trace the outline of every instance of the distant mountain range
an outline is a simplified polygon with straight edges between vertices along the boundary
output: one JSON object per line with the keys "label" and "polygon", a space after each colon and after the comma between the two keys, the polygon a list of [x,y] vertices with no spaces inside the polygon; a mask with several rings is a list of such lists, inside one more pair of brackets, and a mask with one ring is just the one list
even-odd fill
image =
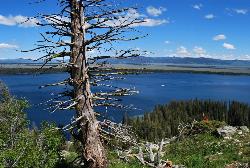
{"label": "distant mountain range", "polygon": [[177,65],[192,65],[197,66],[201,65],[206,66],[226,66],[245,67],[249,67],[250,69],[250,59],[249,61],[245,60],[225,60],[215,59],[200,57],[201,58],[181,57],[130,57],[132,58],[122,59],[117,59],[109,60],[108,62],[115,64],[133,64],[137,65],[144,64],[158,64]]}
{"label": "distant mountain range", "polygon": [[[41,64],[44,62],[42,61],[43,60],[35,61],[31,59],[17,58],[19,59],[0,59],[0,64]],[[54,61],[51,63],[55,63],[58,61]]]}
{"label": "distant mountain range", "polygon": [[[109,59],[106,61],[112,64],[128,64],[139,65],[154,64],[158,64],[179,65],[187,65],[200,66],[224,66],[245,67],[249,67],[250,69],[250,60],[225,60],[206,58],[202,57],[198,58],[184,57],[185,58],[177,57],[131,57],[133,58],[119,59]],[[24,59],[20,58],[18,59],[0,59],[0,64],[39,64],[44,63],[41,61],[35,61],[28,59]],[[56,64],[56,61],[52,62]]]}

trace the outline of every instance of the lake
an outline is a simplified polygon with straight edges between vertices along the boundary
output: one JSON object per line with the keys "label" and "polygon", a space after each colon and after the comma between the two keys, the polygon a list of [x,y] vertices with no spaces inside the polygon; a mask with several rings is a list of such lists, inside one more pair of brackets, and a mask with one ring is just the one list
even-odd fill
{"label": "lake", "polygon": [[[181,73],[148,73],[136,75],[126,75],[124,80],[115,80],[111,82],[115,86],[129,88],[134,88],[140,92],[134,96],[122,97],[124,105],[133,105],[134,108],[130,110],[125,110],[109,108],[105,109],[99,107],[96,111],[102,111],[104,116],[115,121],[120,121],[124,115],[125,112],[132,116],[141,115],[146,112],[150,112],[156,104],[164,104],[172,100],[185,100],[193,98],[221,100],[236,100],[242,102],[250,103],[250,76],[221,75],[215,74],[203,74]],[[34,124],[37,125],[44,120],[53,121],[59,124],[64,124],[69,122],[73,113],[72,111],[57,111],[53,113],[46,109],[46,105],[42,105],[39,103],[46,102],[58,93],[66,89],[62,87],[52,87],[40,89],[39,86],[49,83],[53,83],[59,81],[61,81],[67,77],[67,74],[63,73],[56,73],[54,74],[48,74],[34,75],[30,74],[20,75],[0,75],[0,79],[8,86],[12,94],[16,96],[25,98],[29,101],[31,105],[27,112],[28,119]],[[93,88],[94,92],[100,89],[98,88]]]}

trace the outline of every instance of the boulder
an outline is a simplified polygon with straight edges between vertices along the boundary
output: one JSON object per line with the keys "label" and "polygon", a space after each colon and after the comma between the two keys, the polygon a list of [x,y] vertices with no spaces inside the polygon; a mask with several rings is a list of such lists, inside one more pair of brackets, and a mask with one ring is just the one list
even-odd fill
{"label": "boulder", "polygon": [[225,138],[226,137],[230,137],[236,133],[237,129],[236,127],[230,126],[223,126],[225,127],[221,127],[217,129],[218,134]]}
{"label": "boulder", "polygon": [[249,163],[242,163],[234,162],[234,163],[226,165],[225,168],[249,168],[250,164],[249,166]]}
{"label": "boulder", "polygon": [[239,129],[243,131],[245,133],[249,133],[250,132],[248,127],[246,126],[240,126],[240,128]]}

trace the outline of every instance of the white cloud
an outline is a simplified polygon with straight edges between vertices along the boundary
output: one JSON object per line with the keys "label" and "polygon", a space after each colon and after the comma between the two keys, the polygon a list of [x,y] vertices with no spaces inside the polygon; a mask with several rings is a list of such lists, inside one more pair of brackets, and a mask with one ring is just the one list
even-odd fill
{"label": "white cloud", "polygon": [[250,55],[248,54],[239,55],[237,54],[238,55],[230,54],[213,54],[213,58],[217,59],[228,60],[246,60],[250,61]]}
{"label": "white cloud", "polygon": [[246,9],[234,9],[234,11],[238,14],[243,14],[244,15],[248,13],[248,10]]}
{"label": "white cloud", "polygon": [[16,45],[9,44],[5,43],[0,43],[0,49],[14,49],[19,47]]}
{"label": "white cloud", "polygon": [[36,55],[37,56],[31,55],[25,55],[21,56],[18,58],[22,59],[35,60],[39,58],[40,58],[40,57]]}
{"label": "white cloud", "polygon": [[118,16],[118,19],[113,20],[109,20],[105,22],[106,25],[111,26],[125,25],[132,22],[134,20],[139,18],[140,19],[144,21],[145,22],[138,23],[134,23],[131,27],[141,26],[145,26],[150,27],[157,26],[167,23],[165,24],[169,23],[169,21],[165,19],[157,19],[147,18],[146,16],[139,13],[138,12],[138,11],[134,9],[130,9],[126,14]]}
{"label": "white cloud", "polygon": [[246,54],[241,56],[237,59],[246,60],[250,60],[250,54]]}
{"label": "white cloud", "polygon": [[[209,53],[209,54],[202,55],[202,57],[214,59],[229,60],[246,60],[250,61],[250,54],[241,55],[227,54],[220,54],[212,53],[214,54]],[[192,54],[188,55],[179,55],[175,53],[167,53],[166,56],[175,57],[186,57],[197,58],[197,55]]]}
{"label": "white cloud", "polygon": [[206,50],[205,50],[201,47],[195,46],[193,50],[193,51],[195,55],[204,56],[206,54]]}
{"label": "white cloud", "polygon": [[[177,51],[168,50],[165,52],[166,56],[175,57],[188,57],[195,58],[202,57],[214,59],[229,60],[249,60],[250,62],[250,54],[239,54],[225,53],[210,53],[206,51],[206,50],[201,47],[195,46],[194,47],[192,51],[189,51],[186,47],[182,46],[180,46],[180,47],[175,50]],[[231,48],[235,48],[232,44]]]}
{"label": "white cloud", "polygon": [[223,34],[218,34],[220,35],[217,35],[214,37],[213,38],[214,41],[225,40],[226,38],[227,37]]}
{"label": "white cloud", "polygon": [[194,9],[200,10],[203,6],[202,4],[196,4],[192,6]]}
{"label": "white cloud", "polygon": [[235,50],[236,49],[234,45],[233,44],[225,43],[224,42],[223,47],[229,50]]}
{"label": "white cloud", "polygon": [[66,22],[70,22],[70,18],[69,17],[54,15],[49,16],[45,17],[45,21],[47,21],[49,23],[54,23],[59,21],[57,20],[60,20]]}
{"label": "white cloud", "polygon": [[215,15],[211,14],[208,14],[204,16],[205,19],[209,19],[210,20],[215,18]]}
{"label": "white cloud", "polygon": [[166,8],[162,7],[156,8],[152,6],[148,6],[150,7],[146,7],[148,8],[146,9],[148,14],[152,16],[156,16],[155,17],[160,15],[167,10]]}
{"label": "white cloud", "polygon": [[182,56],[186,56],[190,55],[190,54],[186,47],[182,46],[181,45],[178,49],[177,47],[176,54]]}
{"label": "white cloud", "polygon": [[14,26],[16,25],[20,27],[33,27],[37,26],[38,21],[39,23],[38,19],[34,18],[30,18],[25,16],[20,15],[14,16],[6,16],[0,15],[0,24],[8,26]]}
{"label": "white cloud", "polygon": [[249,11],[248,9],[240,8],[236,9],[226,8],[226,12],[227,11],[229,16],[233,16],[235,14],[247,15]]}
{"label": "white cloud", "polygon": [[144,19],[144,22],[134,25],[137,26],[145,26],[149,27],[158,26],[163,24],[167,24],[170,22],[168,20],[164,19],[151,19],[147,18],[149,19]]}
{"label": "white cloud", "polygon": [[170,44],[170,41],[166,40],[165,43],[166,44]]}

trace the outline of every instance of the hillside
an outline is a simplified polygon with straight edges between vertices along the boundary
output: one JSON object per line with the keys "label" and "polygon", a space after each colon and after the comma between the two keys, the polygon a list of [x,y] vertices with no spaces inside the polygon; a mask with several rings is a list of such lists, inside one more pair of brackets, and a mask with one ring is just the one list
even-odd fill
{"label": "hillside", "polygon": [[[144,149],[143,153],[145,164],[142,164],[137,160],[133,157],[133,152],[126,153],[129,161],[125,162],[117,158],[116,152],[111,152],[110,157],[111,163],[110,168],[146,168],[149,163],[153,163],[149,156],[150,150],[147,149],[148,145],[152,147],[152,153],[157,155],[158,151],[161,153],[163,165],[168,168],[249,168],[250,158],[250,148],[249,144],[250,134],[249,129],[245,127],[235,127],[227,126],[217,121],[210,121],[206,122],[202,121],[200,122],[196,122],[189,125],[188,124],[182,127],[182,132],[179,136],[169,139],[165,139],[165,144],[160,152],[157,143],[147,143]],[[127,151],[136,151],[136,149],[131,149]],[[138,148],[137,151],[135,156],[139,155]],[[157,165],[157,157],[154,164]],[[162,168],[159,166],[154,166],[157,168]]]}
{"label": "hillside", "polygon": [[[250,143],[249,145],[250,134],[249,130],[246,126],[238,127],[227,126],[224,122],[203,120],[184,123],[178,126],[178,122],[175,123],[179,130],[175,137],[164,138],[160,141],[145,141],[138,135],[135,142],[118,142],[116,138],[104,140],[106,148],[108,152],[109,168],[147,168],[148,166],[158,168],[237,168],[248,168],[250,160]],[[76,168],[84,167],[79,159],[81,152],[79,142],[67,139],[64,134],[54,126],[47,123],[43,123],[41,128],[29,128],[28,121],[24,112],[28,105],[26,100],[18,100],[11,96],[5,86],[0,84],[0,119],[2,123],[0,126],[0,167],[42,167],[55,168],[59,167]],[[218,103],[212,103],[213,108]],[[18,122],[12,118],[18,118]],[[148,128],[145,124],[143,128]]]}

